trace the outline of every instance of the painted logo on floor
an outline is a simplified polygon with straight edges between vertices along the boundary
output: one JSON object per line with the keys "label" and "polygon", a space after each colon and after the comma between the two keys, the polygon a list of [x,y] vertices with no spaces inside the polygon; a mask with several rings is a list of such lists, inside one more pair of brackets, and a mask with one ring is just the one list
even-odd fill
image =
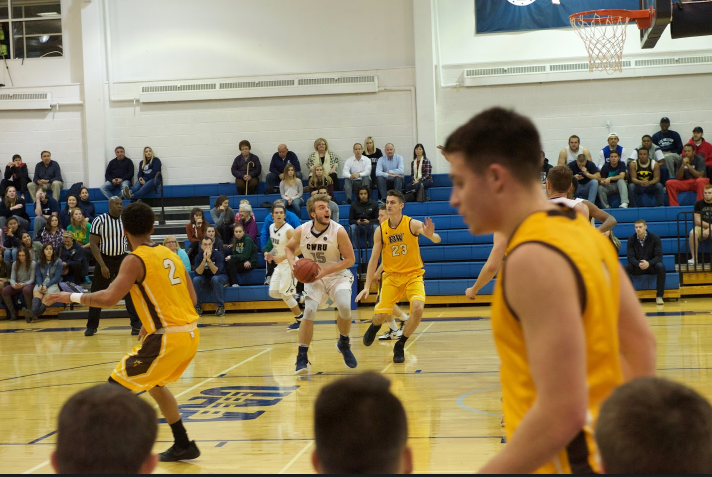
{"label": "painted logo on floor", "polygon": [[[179,405],[179,411],[184,422],[206,422],[252,420],[257,418],[267,411],[253,408],[274,406],[300,387],[298,386],[279,387],[275,386],[227,386],[208,389],[201,391],[200,395],[190,399],[188,403]],[[159,421],[165,423],[164,418]]]}

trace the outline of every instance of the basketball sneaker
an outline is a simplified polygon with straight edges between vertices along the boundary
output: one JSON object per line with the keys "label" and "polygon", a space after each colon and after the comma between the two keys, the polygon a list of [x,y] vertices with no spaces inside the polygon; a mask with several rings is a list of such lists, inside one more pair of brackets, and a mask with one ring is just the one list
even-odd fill
{"label": "basketball sneaker", "polygon": [[72,293],[83,293],[86,291],[81,287],[80,287],[72,282],[60,282],[59,285],[60,289],[65,292]]}
{"label": "basketball sneaker", "polygon": [[396,330],[390,330],[390,329],[384,334],[378,337],[379,340],[395,340],[399,339],[402,335],[402,326],[400,329]]}
{"label": "basketball sneaker", "polygon": [[380,325],[377,326],[372,323],[366,332],[363,337],[363,344],[366,346],[370,346],[373,342],[377,334],[380,329]]}
{"label": "basketball sneaker", "polygon": [[404,344],[399,341],[395,343],[394,350],[393,349],[394,354],[393,361],[395,363],[402,363],[405,361],[404,352]]}
{"label": "basketball sneaker", "polygon": [[195,442],[196,441],[191,441],[188,448],[183,450],[176,449],[175,444],[166,451],[159,454],[161,462],[174,462],[184,460],[189,460],[198,458],[201,454]]}
{"label": "basketball sneaker", "polygon": [[344,361],[347,367],[352,368],[357,368],[357,361],[350,348],[350,340],[348,337],[344,338],[342,336],[339,340],[336,345],[336,349],[342,354]]}
{"label": "basketball sneaker", "polygon": [[295,318],[295,322],[287,326],[287,331],[298,331],[300,327],[301,320],[303,317],[303,313],[296,317]]}
{"label": "basketball sneaker", "polygon": [[297,356],[295,374],[299,375],[308,374],[308,366],[310,363],[308,359],[307,353],[300,350]]}

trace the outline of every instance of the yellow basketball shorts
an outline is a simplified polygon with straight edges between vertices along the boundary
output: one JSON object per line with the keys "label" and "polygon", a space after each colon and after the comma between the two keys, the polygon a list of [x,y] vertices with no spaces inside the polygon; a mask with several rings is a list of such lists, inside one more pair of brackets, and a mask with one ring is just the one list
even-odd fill
{"label": "yellow basketball shorts", "polygon": [[425,271],[421,269],[415,272],[403,274],[399,273],[383,273],[382,280],[378,301],[374,311],[377,314],[391,314],[394,306],[405,296],[411,304],[415,300],[420,300],[425,302],[426,297],[423,276]]}
{"label": "yellow basketball shorts", "polygon": [[152,334],[147,336],[141,345],[137,346],[122,359],[113,372],[111,376],[114,380],[125,387],[134,391],[149,390],[156,386],[162,386],[177,381],[192,361],[197,351],[199,343],[199,332],[197,328],[193,331],[162,334]]}

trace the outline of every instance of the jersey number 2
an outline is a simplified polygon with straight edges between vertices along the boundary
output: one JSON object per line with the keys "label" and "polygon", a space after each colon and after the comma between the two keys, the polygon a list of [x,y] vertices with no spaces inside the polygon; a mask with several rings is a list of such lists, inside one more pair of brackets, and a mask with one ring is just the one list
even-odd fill
{"label": "jersey number 2", "polygon": [[[392,256],[396,257],[400,255],[406,255],[407,251],[407,245],[405,244],[402,244],[398,245],[393,245],[391,246]],[[399,251],[400,248],[400,253]]]}
{"label": "jersey number 2", "polygon": [[175,276],[176,267],[173,261],[167,258],[163,262],[164,268],[169,269],[168,276],[170,281],[172,285],[176,285],[182,283],[181,279]]}

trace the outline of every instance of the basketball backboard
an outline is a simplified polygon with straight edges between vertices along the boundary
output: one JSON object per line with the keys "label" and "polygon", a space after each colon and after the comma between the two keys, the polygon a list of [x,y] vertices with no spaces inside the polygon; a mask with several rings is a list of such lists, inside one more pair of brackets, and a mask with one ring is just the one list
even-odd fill
{"label": "basketball backboard", "polygon": [[672,10],[673,8],[671,0],[640,0],[640,10],[646,10],[652,7],[654,11],[652,22],[649,28],[640,29],[641,45],[641,49],[647,49],[654,48],[665,29],[672,19]]}

